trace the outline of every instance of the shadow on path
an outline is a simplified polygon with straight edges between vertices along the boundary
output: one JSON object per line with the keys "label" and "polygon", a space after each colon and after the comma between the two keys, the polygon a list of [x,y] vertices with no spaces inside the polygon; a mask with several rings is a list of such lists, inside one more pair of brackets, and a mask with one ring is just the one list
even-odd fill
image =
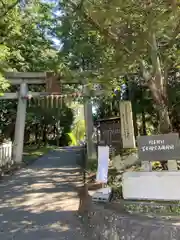
{"label": "shadow on path", "polygon": [[35,240],[42,239],[46,240],[67,239],[74,239],[83,240],[85,239],[81,233],[80,224],[75,214],[78,207],[78,200],[75,188],[81,182],[81,176],[78,168],[74,163],[74,159],[75,157],[73,151],[63,151],[63,149],[58,149],[60,150],[53,151],[37,160],[32,166],[21,170],[1,183],[0,186],[0,239],[3,240],[13,239],[24,240]]}

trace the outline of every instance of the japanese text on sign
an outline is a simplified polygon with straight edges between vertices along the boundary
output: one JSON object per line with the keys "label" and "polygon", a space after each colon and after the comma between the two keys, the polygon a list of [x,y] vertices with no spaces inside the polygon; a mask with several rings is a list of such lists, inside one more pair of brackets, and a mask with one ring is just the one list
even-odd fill
{"label": "japanese text on sign", "polygon": [[156,145],[154,146],[143,146],[142,149],[143,153],[145,151],[152,151],[161,150],[159,151],[164,150],[172,150],[176,147],[173,145],[157,145],[159,146]]}
{"label": "japanese text on sign", "polygon": [[166,144],[168,145],[165,145],[165,141],[163,140],[149,140],[149,146],[142,146],[142,150],[143,152],[146,151],[155,151],[159,150],[157,151],[161,150],[159,151],[164,150],[172,150],[176,147],[172,144],[170,145]]}

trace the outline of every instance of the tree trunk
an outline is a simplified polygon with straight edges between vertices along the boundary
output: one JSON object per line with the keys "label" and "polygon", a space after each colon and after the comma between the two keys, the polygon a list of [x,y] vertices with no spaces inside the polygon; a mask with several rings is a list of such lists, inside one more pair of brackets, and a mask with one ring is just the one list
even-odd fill
{"label": "tree trunk", "polygon": [[26,143],[30,143],[30,134],[29,130],[26,130],[24,136],[24,141],[25,145]]}
{"label": "tree trunk", "polygon": [[34,127],[34,134],[35,140],[35,144],[38,144],[38,133],[39,131],[38,124],[35,124]]}
{"label": "tree trunk", "polygon": [[[149,38],[151,58],[153,73],[148,82],[149,87],[158,113],[159,119],[159,121],[158,132],[163,134],[168,133],[172,131],[172,125],[170,119],[168,108],[167,84],[167,78],[166,80],[164,75],[163,77],[160,61],[160,59],[158,54],[158,50],[155,33],[153,30],[153,28],[150,24],[149,34]],[[167,161],[163,161],[165,162],[161,162],[162,168],[167,171]]]}
{"label": "tree trunk", "polygon": [[[134,132],[135,138],[137,137],[139,132],[138,131],[137,117],[136,108],[136,100],[134,96],[134,92],[135,92],[134,86],[130,79],[128,81],[128,77],[127,75],[128,85],[128,98],[131,102],[132,106],[132,112],[133,118]],[[136,88],[136,85],[135,86]]]}
{"label": "tree trunk", "polygon": [[151,81],[149,85],[151,92],[155,105],[158,115],[159,119],[159,123],[158,132],[163,134],[168,133],[172,131],[172,126],[169,115],[167,100],[166,101],[167,97],[168,96],[164,96],[164,92],[160,91],[158,88],[157,83],[156,83],[153,81]]}
{"label": "tree trunk", "polygon": [[133,121],[134,129],[135,139],[138,135],[138,128],[137,119],[137,115],[135,111],[133,111]]}
{"label": "tree trunk", "polygon": [[53,137],[55,140],[56,136],[56,125],[54,123],[53,130]]}
{"label": "tree trunk", "polygon": [[141,113],[142,119],[142,133],[143,135],[147,135],[146,126],[146,121],[144,108]]}
{"label": "tree trunk", "polygon": [[149,79],[148,84],[149,88],[150,88],[155,105],[159,116],[159,130],[158,128],[159,133],[168,133],[172,131],[172,126],[170,120],[168,108],[167,84],[167,79],[165,79],[162,73],[160,61],[158,54],[158,50],[157,46],[156,37],[154,32],[150,31],[149,36],[150,48],[152,65],[153,69],[153,76]]}
{"label": "tree trunk", "polygon": [[162,133],[170,133],[172,130],[172,126],[170,120],[168,109],[168,107],[165,103],[164,105],[160,106],[157,105],[158,112],[159,116],[159,132]]}
{"label": "tree trunk", "polygon": [[47,131],[46,124],[43,129],[43,134],[42,132],[43,136],[42,134],[42,140],[45,146],[47,145]]}
{"label": "tree trunk", "polygon": [[58,126],[56,128],[56,145],[59,146],[60,146],[60,136]]}
{"label": "tree trunk", "polygon": [[151,0],[147,2],[147,9],[148,33],[148,40],[147,38],[148,47],[147,52],[151,53],[150,54],[151,63],[152,67],[152,72],[150,75],[146,70],[145,66],[142,61],[142,65],[143,75],[148,84],[149,88],[150,88],[155,105],[159,116],[159,133],[169,133],[172,129],[171,123],[170,120],[168,108],[167,87],[167,77],[165,77],[165,73],[163,76],[161,64],[159,56],[158,46],[156,38],[156,34],[154,26],[152,25],[152,21],[154,17],[152,13],[153,7],[152,0]]}

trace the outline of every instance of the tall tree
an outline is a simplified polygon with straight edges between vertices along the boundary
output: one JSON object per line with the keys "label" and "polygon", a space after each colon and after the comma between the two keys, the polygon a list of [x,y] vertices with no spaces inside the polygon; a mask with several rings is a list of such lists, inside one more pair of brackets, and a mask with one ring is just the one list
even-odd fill
{"label": "tall tree", "polygon": [[[126,0],[122,1],[113,0],[111,1],[100,0],[96,1],[89,1],[85,0],[77,1],[67,0],[69,1],[59,0],[60,7],[71,22],[73,27],[74,20],[70,16],[74,18],[79,19],[87,26],[97,32],[96,36],[100,36],[104,43],[103,47],[106,52],[110,49],[109,53],[105,60],[101,66],[101,73],[107,81],[114,75],[118,76],[125,73],[141,71],[143,78],[142,84],[148,86],[151,92],[159,117],[159,132],[165,133],[171,131],[172,127],[170,122],[168,96],[167,95],[168,73],[172,67],[176,67],[179,63],[179,43],[180,9],[176,1],[170,2],[164,0],[130,1]],[[86,27],[83,27],[85,36],[87,34]]]}
{"label": "tall tree", "polygon": [[[54,4],[48,2],[36,1],[20,1],[16,2],[12,0],[2,0],[0,3],[0,9],[4,10],[0,14],[0,93],[3,93],[9,86],[8,81],[4,79],[3,75],[4,71],[57,71],[59,67],[58,51],[51,38],[51,33],[56,23],[56,20],[53,14]],[[17,102],[14,100],[0,100],[0,107],[1,113],[0,122],[2,135],[13,138],[14,127],[15,123]],[[45,116],[45,111],[37,106],[37,109],[28,109],[27,120],[27,129],[31,126],[34,130],[34,126],[31,121],[33,115],[35,122],[38,122],[39,118],[35,116],[40,112],[42,119],[46,119],[49,117],[52,126],[55,125],[53,121],[55,114],[50,111],[48,112],[49,116]],[[29,90],[37,90],[37,86],[31,86]],[[44,90],[41,86],[39,90]],[[43,125],[49,126],[48,124],[41,125]],[[17,89],[13,89],[14,92]]]}

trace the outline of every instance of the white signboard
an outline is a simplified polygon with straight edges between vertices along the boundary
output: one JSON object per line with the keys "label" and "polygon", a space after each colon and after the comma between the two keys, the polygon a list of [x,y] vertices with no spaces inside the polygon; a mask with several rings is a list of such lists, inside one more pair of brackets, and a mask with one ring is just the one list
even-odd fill
{"label": "white signboard", "polygon": [[98,166],[96,178],[96,181],[99,182],[103,183],[107,183],[108,179],[108,170],[109,154],[109,147],[107,146],[98,146]]}
{"label": "white signboard", "polygon": [[120,101],[120,110],[121,128],[121,132],[123,148],[135,148],[136,146],[135,142],[134,129],[133,122],[132,111],[131,102],[129,101]]}

